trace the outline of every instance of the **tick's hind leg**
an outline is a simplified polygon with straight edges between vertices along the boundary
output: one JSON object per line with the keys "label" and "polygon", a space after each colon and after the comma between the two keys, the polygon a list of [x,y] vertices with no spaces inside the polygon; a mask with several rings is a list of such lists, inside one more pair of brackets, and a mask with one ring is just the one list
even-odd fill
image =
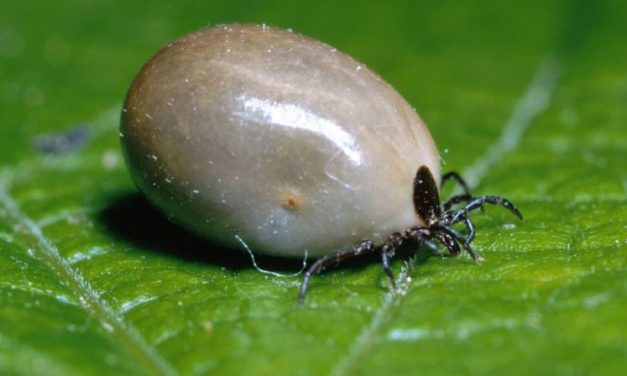
{"label": "tick's hind leg", "polygon": [[470,190],[467,184],[463,178],[456,172],[451,171],[443,175],[442,175],[440,187],[441,189],[447,181],[453,180],[457,182],[461,187],[463,191],[465,196],[471,196]]}
{"label": "tick's hind leg", "polygon": [[372,252],[374,249],[374,245],[370,239],[361,243],[356,247],[338,252],[334,254],[327,255],[319,259],[305,272],[304,277],[299,290],[298,300],[301,304],[304,300],[307,292],[309,281],[313,275],[321,272],[329,266],[338,264],[342,261],[349,258]]}

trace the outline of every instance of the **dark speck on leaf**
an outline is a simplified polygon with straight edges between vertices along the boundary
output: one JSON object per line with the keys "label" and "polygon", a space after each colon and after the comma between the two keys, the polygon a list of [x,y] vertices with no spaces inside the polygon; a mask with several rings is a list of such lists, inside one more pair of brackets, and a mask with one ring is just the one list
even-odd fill
{"label": "dark speck on leaf", "polygon": [[50,134],[43,134],[35,137],[33,141],[33,147],[42,154],[45,155],[55,156],[64,155],[82,149],[88,142],[92,136],[90,128],[85,124],[79,124],[73,128],[62,132]]}

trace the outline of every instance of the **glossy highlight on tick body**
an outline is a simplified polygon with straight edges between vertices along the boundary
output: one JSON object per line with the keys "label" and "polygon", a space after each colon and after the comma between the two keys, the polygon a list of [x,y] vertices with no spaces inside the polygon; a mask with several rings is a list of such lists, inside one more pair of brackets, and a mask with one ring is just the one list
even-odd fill
{"label": "glossy highlight on tick body", "polygon": [[[459,243],[475,257],[470,245],[475,232],[468,214],[485,203],[501,204],[520,215],[508,200],[471,196],[467,189],[440,206],[438,193],[440,180],[439,155],[429,131],[414,110],[393,88],[374,73],[348,56],[325,44],[292,32],[264,26],[246,25],[222,25],[189,34],[163,48],[148,61],[135,78],[128,92],[122,113],[120,133],[127,163],[134,181],[141,191],[172,220],[212,241],[235,248],[241,238],[257,253],[301,258],[304,253],[320,258],[306,273],[300,296],[304,298],[309,277],[338,260],[381,249],[385,271],[391,277],[388,260],[403,240],[414,239],[435,248],[434,241],[444,244],[452,253],[459,252]],[[467,234],[459,233],[450,226],[464,222]],[[457,174],[447,174],[445,180],[452,178],[464,184]]]}

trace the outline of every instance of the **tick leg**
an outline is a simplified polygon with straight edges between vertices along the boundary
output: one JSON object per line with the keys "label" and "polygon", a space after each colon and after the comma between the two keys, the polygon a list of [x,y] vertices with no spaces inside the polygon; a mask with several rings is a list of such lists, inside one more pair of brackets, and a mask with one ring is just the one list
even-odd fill
{"label": "tick leg", "polygon": [[446,247],[453,256],[457,256],[460,252],[460,248],[454,237],[446,232],[442,231],[438,231],[434,233],[435,238]]}
{"label": "tick leg", "polygon": [[[441,187],[443,187],[446,182],[450,180],[455,180],[462,188],[463,194],[460,194],[452,196],[442,205],[444,212],[450,209],[452,205],[462,202],[467,202],[473,199],[473,197],[467,184],[463,178],[459,174],[455,172],[448,172],[442,176],[441,181]],[[480,209],[483,211],[483,208]]]}
{"label": "tick leg", "polygon": [[465,244],[469,244],[469,240],[468,237],[464,235],[450,226],[448,225],[441,224],[440,226],[443,231],[450,235],[457,240]]}
{"label": "tick leg", "polygon": [[305,272],[304,277],[299,290],[298,299],[299,303],[303,303],[307,292],[309,281],[312,276],[320,272],[330,265],[337,265],[342,261],[349,258],[374,251],[374,244],[369,240],[361,243],[356,247],[338,252],[334,254],[327,255],[319,259]]}
{"label": "tick leg", "polygon": [[461,242],[463,247],[471,256],[475,262],[479,262],[483,261],[483,257],[475,252],[470,245],[471,242],[474,237],[474,227],[471,222],[472,233],[471,235],[465,236],[460,233],[451,227],[446,225],[441,226],[444,231],[455,239]]}
{"label": "tick leg", "polygon": [[450,180],[455,180],[461,187],[463,191],[466,196],[471,196],[470,190],[467,184],[463,178],[456,172],[451,171],[443,175],[441,179],[441,185],[439,186],[443,187],[446,182]]}
{"label": "tick leg", "polygon": [[475,236],[476,232],[476,229],[469,216],[467,216],[464,220],[466,226],[468,231],[466,245],[470,246],[470,244],[473,240]]}
{"label": "tick leg", "polygon": [[440,227],[444,229],[458,240],[463,242],[465,246],[470,246],[470,243],[473,241],[476,234],[476,229],[469,216],[467,214],[463,220],[465,225],[468,232],[468,235],[463,235],[457,231],[449,225],[442,223],[439,224]]}
{"label": "tick leg", "polygon": [[461,195],[456,195],[452,196],[445,201],[442,205],[443,211],[448,211],[454,205],[463,202],[468,202],[474,199],[475,198],[470,195],[466,194],[459,194]]}
{"label": "tick leg", "polygon": [[504,207],[514,214],[517,217],[522,220],[522,215],[518,209],[508,200],[502,197],[498,196],[481,196],[475,198],[471,201],[462,208],[454,212],[449,223],[452,224],[457,223],[466,218],[470,212],[479,208],[485,203],[500,205]]}
{"label": "tick leg", "polygon": [[442,256],[444,253],[435,243],[427,239],[421,239],[419,244],[426,246],[432,254],[439,256]]}
{"label": "tick leg", "polygon": [[382,265],[385,273],[387,276],[391,284],[394,291],[397,291],[397,286],[390,265],[390,260],[394,255],[396,250],[402,243],[406,238],[405,236],[399,233],[395,233],[390,235],[387,241],[381,248]]}
{"label": "tick leg", "polygon": [[418,242],[419,246],[426,246],[432,254],[439,255],[443,255],[443,251],[437,246],[437,244],[430,240],[433,236],[431,231],[426,228],[415,227],[407,230],[402,236],[406,239],[412,239]]}
{"label": "tick leg", "polygon": [[392,256],[386,251],[382,249],[381,253],[382,259],[382,263],[383,269],[389,280],[391,284],[394,291],[397,291],[397,288],[395,280],[390,265],[390,259]]}
{"label": "tick leg", "polygon": [[472,248],[469,243],[463,243],[463,246],[465,250],[469,253],[473,260],[477,263],[483,262],[484,260],[484,258],[479,254],[475,252]]}

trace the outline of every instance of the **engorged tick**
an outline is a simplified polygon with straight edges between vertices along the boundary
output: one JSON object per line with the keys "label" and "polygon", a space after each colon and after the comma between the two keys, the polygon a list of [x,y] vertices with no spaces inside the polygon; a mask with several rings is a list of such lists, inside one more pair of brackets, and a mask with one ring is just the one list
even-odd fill
{"label": "engorged tick", "polygon": [[[433,249],[441,242],[452,254],[459,254],[461,245],[476,261],[480,258],[470,247],[475,231],[469,213],[487,203],[503,205],[520,218],[520,212],[507,200],[494,196],[472,197],[459,175],[446,173],[441,180],[455,179],[465,190],[440,205],[438,182],[440,178],[439,154],[428,129],[413,109],[388,83],[354,59],[323,43],[292,32],[264,26],[244,25],[222,25],[186,35],[160,50],[140,70],[128,91],[121,117],[120,134],[125,158],[134,182],[150,201],[171,219],[215,243],[236,249],[244,242],[257,253],[300,258],[305,254],[319,258],[307,271],[298,295],[303,300],[312,275],[346,258],[380,250],[385,272],[394,286],[389,262],[399,244],[411,238]],[[466,234],[452,228],[458,223],[466,225]]]}

